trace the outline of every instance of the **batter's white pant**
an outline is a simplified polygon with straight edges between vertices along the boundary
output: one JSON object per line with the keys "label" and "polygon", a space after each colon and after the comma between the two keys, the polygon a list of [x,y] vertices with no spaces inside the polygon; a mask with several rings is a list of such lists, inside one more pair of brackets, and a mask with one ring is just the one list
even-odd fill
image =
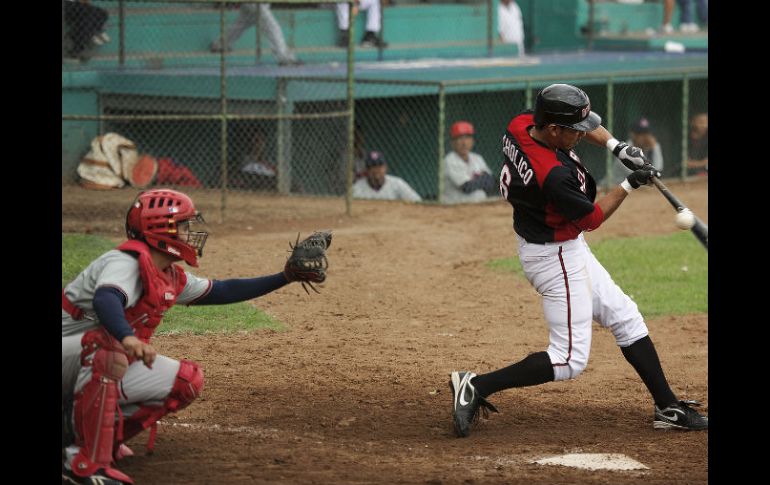
{"label": "batter's white pant", "polygon": [[[295,55],[288,47],[285,41],[280,25],[275,18],[270,9],[270,4],[242,4],[239,10],[239,14],[235,22],[228,27],[225,32],[225,46],[230,47],[242,36],[244,32],[257,23],[257,12],[259,12],[259,29],[267,38],[274,54],[279,62],[297,61]],[[214,43],[215,48],[220,48],[218,39]]]}
{"label": "batter's white pant", "polygon": [[626,347],[648,335],[648,330],[636,304],[616,285],[606,270],[593,255],[581,234],[577,239],[557,243],[537,244],[529,243],[519,237],[519,255],[524,272],[528,280],[543,298],[544,317],[550,327],[548,354],[552,364],[556,381],[576,378],[587,366],[590,351],[592,330],[591,323],[595,321],[612,332],[619,347]]}
{"label": "batter's white pant", "polygon": [[[367,11],[366,26],[366,30],[378,33],[381,29],[381,7],[380,0],[360,0],[359,7],[359,11]],[[338,3],[336,6],[336,12],[339,30],[347,30],[349,27],[349,17],[348,4],[342,3]]]}

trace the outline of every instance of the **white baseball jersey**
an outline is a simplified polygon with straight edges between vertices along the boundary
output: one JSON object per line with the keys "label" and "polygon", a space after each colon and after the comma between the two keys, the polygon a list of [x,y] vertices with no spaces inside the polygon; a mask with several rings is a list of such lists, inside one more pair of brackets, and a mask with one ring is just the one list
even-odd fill
{"label": "white baseball jersey", "polygon": [[388,200],[404,200],[412,202],[418,202],[422,200],[418,193],[410,187],[408,183],[399,177],[386,174],[385,181],[381,187],[377,190],[371,187],[365,177],[360,179],[354,183],[352,190],[353,197],[363,199]]}
{"label": "white baseball jersey", "polygon": [[478,189],[472,192],[468,193],[463,192],[460,187],[467,182],[472,180],[479,174],[483,172],[491,173],[490,169],[484,160],[479,154],[471,152],[467,162],[460,157],[456,152],[452,151],[444,157],[444,191],[441,203],[449,203],[480,202],[486,200],[487,196],[483,189]]}

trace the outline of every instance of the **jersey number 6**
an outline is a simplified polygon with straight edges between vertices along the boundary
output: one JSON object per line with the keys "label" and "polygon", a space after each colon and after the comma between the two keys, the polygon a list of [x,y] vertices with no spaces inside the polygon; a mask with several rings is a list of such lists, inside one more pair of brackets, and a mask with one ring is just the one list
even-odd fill
{"label": "jersey number 6", "polygon": [[499,186],[502,197],[506,200],[508,199],[509,188],[512,176],[510,170],[509,165],[505,164],[502,169],[500,176],[500,184]]}

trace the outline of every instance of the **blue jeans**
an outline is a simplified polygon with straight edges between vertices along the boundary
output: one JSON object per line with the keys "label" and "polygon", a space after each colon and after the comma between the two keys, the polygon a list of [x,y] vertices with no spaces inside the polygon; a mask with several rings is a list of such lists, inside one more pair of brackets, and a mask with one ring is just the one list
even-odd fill
{"label": "blue jeans", "polygon": [[[678,0],[681,11],[680,19],[680,23],[693,23],[692,16],[691,0]],[[695,0],[697,9],[698,18],[702,24],[708,24],[708,0]]]}

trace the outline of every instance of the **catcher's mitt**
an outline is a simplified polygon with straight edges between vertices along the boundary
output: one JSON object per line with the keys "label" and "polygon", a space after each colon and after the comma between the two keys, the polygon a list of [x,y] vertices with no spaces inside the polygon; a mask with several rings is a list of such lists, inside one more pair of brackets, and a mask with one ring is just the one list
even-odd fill
{"label": "catcher's mitt", "polygon": [[328,262],[325,254],[331,243],[332,235],[330,231],[316,231],[310,236],[299,242],[299,233],[293,246],[290,242],[291,253],[285,265],[284,273],[288,281],[301,281],[304,290],[309,294],[306,284],[317,293],[319,293],[312,283],[320,283],[325,281]]}

